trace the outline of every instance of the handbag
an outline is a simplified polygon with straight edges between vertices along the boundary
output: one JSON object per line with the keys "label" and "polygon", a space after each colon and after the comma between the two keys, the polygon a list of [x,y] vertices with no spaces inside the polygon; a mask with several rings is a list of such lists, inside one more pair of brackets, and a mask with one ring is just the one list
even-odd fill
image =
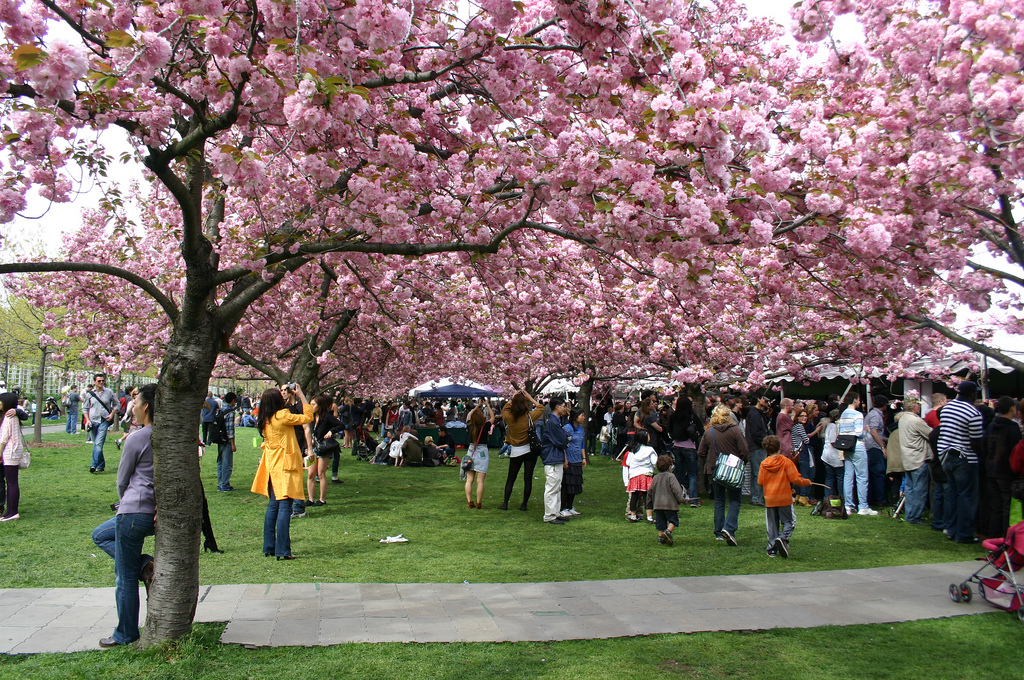
{"label": "handbag", "polygon": [[25,441],[23,433],[20,426],[18,427],[19,436],[21,440],[23,453],[18,465],[18,468],[22,470],[29,468],[31,463],[31,451],[29,450]]}
{"label": "handbag", "polygon": [[528,442],[530,446],[530,455],[537,457],[541,457],[543,453],[543,446],[540,437],[537,432],[536,424],[529,416]]}
{"label": "handbag", "polygon": [[461,469],[464,473],[472,470],[473,462],[472,454],[475,450],[479,443],[484,427],[482,426],[478,428],[478,433],[472,449],[467,450],[467,454],[463,458],[461,465]]}
{"label": "handbag", "polygon": [[[742,459],[732,454],[718,453],[717,455],[715,471],[713,476],[712,481],[732,489],[741,489],[744,476],[744,467]],[[712,443],[717,453],[717,444],[715,436],[714,428],[710,428]]]}
{"label": "handbag", "polygon": [[340,445],[334,437],[326,438],[326,439],[314,440],[314,451],[317,456],[325,457],[329,456],[339,455],[341,449]]}
{"label": "handbag", "polygon": [[832,443],[832,447],[840,451],[851,451],[855,450],[857,441],[858,439],[856,435],[848,434],[837,435],[836,439]]}

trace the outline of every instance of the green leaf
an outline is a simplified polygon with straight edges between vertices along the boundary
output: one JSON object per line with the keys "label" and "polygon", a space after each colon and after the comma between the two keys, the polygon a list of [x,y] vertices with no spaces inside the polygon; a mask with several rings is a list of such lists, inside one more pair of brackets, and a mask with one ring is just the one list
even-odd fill
{"label": "green leaf", "polygon": [[595,203],[595,209],[599,211],[606,212],[611,212],[614,208],[613,204],[607,201],[602,200]]}
{"label": "green leaf", "polygon": [[134,38],[123,30],[114,30],[107,33],[105,46],[109,48],[125,48],[134,46],[136,42]]}
{"label": "green leaf", "polygon": [[33,45],[21,45],[13,51],[17,71],[23,71],[38,65],[42,63],[48,55],[47,52]]}

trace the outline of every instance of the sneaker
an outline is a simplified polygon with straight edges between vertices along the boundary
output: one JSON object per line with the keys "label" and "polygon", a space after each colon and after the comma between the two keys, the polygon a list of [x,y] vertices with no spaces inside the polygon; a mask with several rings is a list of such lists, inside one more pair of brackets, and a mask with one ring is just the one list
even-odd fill
{"label": "sneaker", "polygon": [[857,513],[857,512],[856,508],[850,506],[846,506],[846,511],[848,515],[852,515]]}
{"label": "sneaker", "polygon": [[666,530],[665,533],[665,543],[670,546],[673,545],[673,538],[672,531]]}
{"label": "sneaker", "polygon": [[560,519],[569,519],[574,516],[572,512],[568,509],[561,509],[558,515]]}
{"label": "sneaker", "polygon": [[627,515],[627,520],[632,523],[637,523],[635,522],[641,521],[634,515],[629,515],[628,517]]}
{"label": "sneaker", "polygon": [[771,548],[767,549],[766,553],[768,557],[773,558],[778,556],[778,551],[774,548]]}
{"label": "sneaker", "polygon": [[20,514],[13,514],[15,515],[0,518],[0,522],[4,522],[21,519],[20,518]]}
{"label": "sneaker", "polygon": [[341,481],[340,479],[336,477],[332,477],[331,482],[337,484],[341,483]]}
{"label": "sneaker", "polygon": [[291,519],[303,518],[307,516],[306,515],[305,509],[304,509],[300,511],[291,515]]}
{"label": "sneaker", "polygon": [[716,536],[715,539],[717,541],[725,541],[725,538],[722,536]]}
{"label": "sneaker", "polygon": [[573,507],[568,510],[573,516],[578,516],[582,514]]}
{"label": "sneaker", "polygon": [[776,539],[773,545],[774,551],[779,555],[784,558],[788,558],[789,554],[788,545],[781,537]]}
{"label": "sneaker", "polygon": [[96,473],[96,468],[94,467],[90,467],[89,469],[90,473]]}
{"label": "sneaker", "polygon": [[657,541],[658,544],[667,544],[667,537],[665,536],[658,536]]}
{"label": "sneaker", "polygon": [[645,521],[649,524],[655,524],[655,521],[653,517],[647,517]]}
{"label": "sneaker", "polygon": [[564,520],[557,517],[553,518],[555,519],[545,520],[543,521],[546,523],[562,525],[567,523]]}
{"label": "sneaker", "polygon": [[122,440],[118,439],[119,440],[115,440],[115,445],[118,450],[120,450],[122,445]]}
{"label": "sneaker", "polygon": [[865,508],[858,511],[857,514],[863,516],[876,516],[880,513],[870,508]]}
{"label": "sneaker", "polygon": [[737,546],[738,544],[734,536],[728,531],[723,529],[721,532],[722,536],[729,546]]}

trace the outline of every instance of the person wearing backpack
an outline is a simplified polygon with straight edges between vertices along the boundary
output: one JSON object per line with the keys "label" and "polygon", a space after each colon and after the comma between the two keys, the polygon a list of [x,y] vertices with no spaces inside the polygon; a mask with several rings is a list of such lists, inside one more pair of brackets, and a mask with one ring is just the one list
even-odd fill
{"label": "person wearing backpack", "polygon": [[230,483],[230,479],[233,469],[233,454],[237,449],[235,441],[235,420],[234,415],[237,396],[234,392],[228,392],[222,399],[227,408],[218,408],[215,412],[211,438],[218,445],[217,468],[218,491],[229,492],[237,490]]}
{"label": "person wearing backpack", "polygon": [[675,461],[674,473],[681,487],[687,490],[688,500],[692,508],[699,507],[701,502],[698,495],[698,471],[697,450],[703,430],[693,411],[692,400],[681,393],[676,400],[675,408],[669,422],[669,431],[672,442],[672,450]]}

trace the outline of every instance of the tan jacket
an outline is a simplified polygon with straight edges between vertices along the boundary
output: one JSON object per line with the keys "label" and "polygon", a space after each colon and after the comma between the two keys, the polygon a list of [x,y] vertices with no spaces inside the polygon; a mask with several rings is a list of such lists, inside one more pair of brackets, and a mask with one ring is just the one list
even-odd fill
{"label": "tan jacket", "polygon": [[536,407],[533,411],[523,415],[520,419],[514,420],[511,409],[511,403],[509,402],[504,405],[501,414],[507,427],[506,438],[506,442],[512,446],[521,446],[529,443],[529,430],[531,418],[534,425],[543,421],[544,409],[543,405]]}

